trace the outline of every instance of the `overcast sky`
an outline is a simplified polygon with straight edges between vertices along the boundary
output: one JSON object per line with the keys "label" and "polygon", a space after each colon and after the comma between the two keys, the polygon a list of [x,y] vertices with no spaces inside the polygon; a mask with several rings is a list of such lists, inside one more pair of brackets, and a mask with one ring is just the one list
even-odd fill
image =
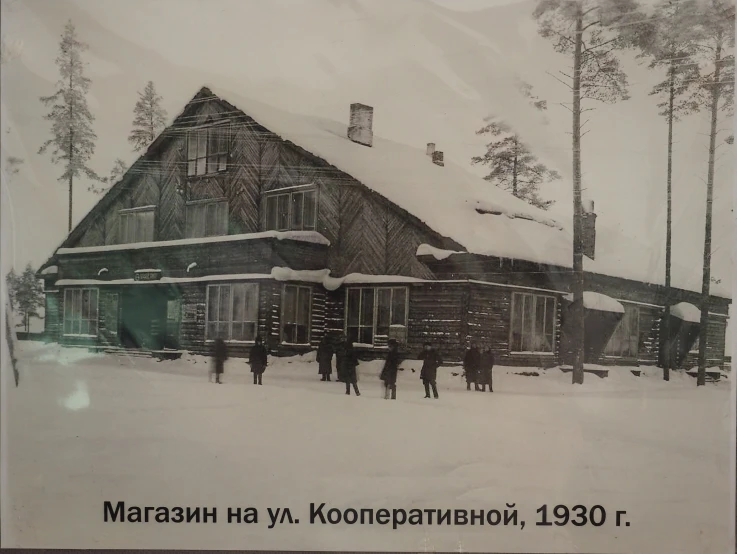
{"label": "overcast sky", "polygon": [[[137,91],[152,79],[163,96],[171,120],[203,84],[213,84],[294,112],[320,115],[346,123],[350,102],[365,102],[375,107],[375,133],[420,148],[433,140],[449,159],[481,174],[483,169],[470,166],[470,158],[484,151],[484,139],[475,135],[485,116],[496,113],[508,119],[545,162],[561,172],[565,179],[544,188],[542,194],[557,201],[552,212],[562,218],[570,217],[570,113],[559,104],[570,100],[570,92],[550,75],[567,68],[570,61],[552,51],[551,44],[539,37],[531,14],[535,3],[486,0],[206,0],[2,0],[2,35],[18,55],[2,68],[3,161],[11,154],[25,159],[24,167],[3,193],[3,266],[42,263],[66,235],[66,186],[56,180],[62,170],[36,151],[50,133],[39,96],[51,94],[57,75],[54,60],[64,23],[70,18],[90,48],[85,56],[92,85],[88,101],[96,117],[97,151],[90,165],[101,174],[107,174],[118,156],[130,164],[135,158],[127,141]],[[653,248],[654,256],[663,256],[665,171],[667,129],[648,90],[662,76],[649,71],[627,54],[622,58],[630,79],[631,100],[614,105],[594,105],[583,146],[585,191],[595,200],[600,224],[616,229]],[[702,112],[677,124],[675,132],[674,200],[674,257],[689,271],[700,271],[703,242],[708,115]],[[729,244],[733,172],[731,147],[722,147],[717,170],[714,273],[717,278],[730,279]],[[526,110],[516,88],[521,77],[551,106],[544,119]],[[81,180],[75,188],[75,222],[82,218],[97,199]]]}

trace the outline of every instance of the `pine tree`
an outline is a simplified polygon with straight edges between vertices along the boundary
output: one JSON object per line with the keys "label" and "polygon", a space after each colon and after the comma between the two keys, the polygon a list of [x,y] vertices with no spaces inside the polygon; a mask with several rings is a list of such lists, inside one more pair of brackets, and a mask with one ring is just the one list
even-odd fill
{"label": "pine tree", "polygon": [[38,309],[44,305],[44,297],[43,288],[29,263],[23,272],[19,277],[13,270],[6,276],[9,296],[12,304],[17,311],[21,314],[22,318],[21,323],[27,333],[30,328],[30,318],[33,317],[39,318]]}
{"label": "pine tree", "polygon": [[[74,25],[69,21],[66,25],[60,43],[60,51],[56,61],[61,76],[56,85],[56,91],[51,96],[41,97],[42,103],[52,108],[44,118],[51,122],[51,130],[52,138],[46,141],[39,150],[40,155],[44,153],[51,147],[52,163],[63,163],[64,171],[58,180],[68,182],[69,195],[68,214],[68,230],[71,231],[73,218],[73,189],[74,179],[84,175],[94,182],[101,181],[100,177],[87,165],[95,150],[95,142],[97,137],[92,128],[94,118],[88,107],[86,96],[90,86],[90,80],[84,76],[85,63],[82,59],[82,53],[89,47],[78,39]],[[95,186],[91,184],[90,191]]]}
{"label": "pine tree", "polygon": [[[665,118],[668,127],[667,148],[666,201],[665,289],[666,293],[662,323],[665,330],[668,323],[671,301],[672,221],[672,200],[673,132],[674,124],[684,115],[691,113],[697,109],[696,102],[685,94],[692,88],[699,75],[698,64],[695,59],[698,27],[695,23],[697,19],[697,2],[693,0],[661,0],[656,6],[650,22],[643,27],[644,32],[639,36],[639,45],[642,51],[639,57],[646,57],[650,59],[649,68],[656,70],[661,68],[666,70],[666,78],[653,87],[650,94],[659,98],[659,114]],[[661,361],[664,380],[669,380],[672,363],[672,352],[668,343],[669,333],[664,330],[661,344]]]}
{"label": "pine tree", "polygon": [[[560,175],[556,171],[548,169],[530,150],[520,137],[508,124],[493,117],[485,119],[487,124],[475,133],[479,135],[490,135],[496,139],[486,145],[487,150],[484,155],[472,157],[472,163],[488,165],[491,169],[484,179],[537,207],[546,210],[555,202],[542,199],[539,195],[539,188],[542,183],[559,179]],[[524,82],[520,87],[522,92],[538,110],[547,110],[546,102],[533,95],[531,86]]]}
{"label": "pine tree", "polygon": [[[705,62],[697,82],[698,88],[692,98],[696,102],[698,109],[708,110],[710,115],[709,151],[706,187],[706,207],[702,283],[697,386],[705,386],[709,303],[711,275],[713,192],[714,184],[714,177],[720,114],[731,117],[733,113],[734,85],[735,5],[729,1],[717,0],[702,0],[700,7],[702,12],[697,23],[701,34],[697,44]],[[733,140],[730,136],[725,140],[729,145]]]}
{"label": "pine tree", "polygon": [[161,104],[162,97],[156,93],[153,82],[149,81],[143,91],[138,93],[139,98],[135,105],[134,110],[133,128],[129,134],[128,141],[133,145],[134,151],[139,152],[145,150],[155,139],[164,128],[166,124],[166,112]]}
{"label": "pine tree", "polygon": [[572,75],[562,72],[555,78],[569,88],[572,94],[572,104],[569,108],[572,114],[573,194],[573,270],[570,338],[573,349],[573,363],[572,380],[574,384],[583,383],[584,330],[584,317],[583,296],[584,288],[583,265],[583,218],[581,148],[582,128],[581,117],[583,112],[582,101],[593,100],[609,103],[627,99],[628,81],[616,55],[617,51],[627,47],[632,43],[632,39],[620,30],[642,19],[633,0],[540,0],[534,12],[534,17],[538,22],[540,35],[553,42],[555,51],[570,56],[572,64]]}

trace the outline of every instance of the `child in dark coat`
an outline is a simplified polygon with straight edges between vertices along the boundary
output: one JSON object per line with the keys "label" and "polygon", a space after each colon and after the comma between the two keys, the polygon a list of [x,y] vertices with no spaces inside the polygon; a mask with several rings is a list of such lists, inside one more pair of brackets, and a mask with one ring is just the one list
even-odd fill
{"label": "child in dark coat", "polygon": [[477,347],[474,344],[466,353],[463,365],[467,383],[467,390],[471,390],[471,384],[474,383],[475,390],[479,390],[478,376],[481,360],[481,354]]}
{"label": "child in dark coat", "polygon": [[263,344],[261,337],[257,336],[253,347],[251,348],[249,356],[249,364],[251,367],[251,371],[253,374],[253,384],[262,385],[262,376],[266,368],[268,358],[267,351]]}
{"label": "child in dark coat", "polygon": [[490,348],[487,348],[481,356],[481,362],[479,374],[479,384],[482,392],[485,392],[487,383],[489,387],[489,392],[493,392],[492,377],[492,371],[495,361],[494,355]]}
{"label": "child in dark coat", "polygon": [[224,364],[228,357],[228,351],[226,343],[222,338],[219,337],[215,339],[213,347],[213,357],[212,361],[214,367],[212,372],[215,376],[215,381],[217,384],[221,384],[221,376],[224,372]]}
{"label": "child in dark coat", "polygon": [[317,350],[318,374],[321,375],[321,381],[331,381],[332,367],[333,350],[329,342],[327,337],[323,337],[319,345]]}
{"label": "child in dark coat", "polygon": [[423,351],[419,354],[418,359],[423,360],[423,365],[420,373],[420,377],[423,382],[425,390],[425,398],[430,398],[430,387],[432,389],[435,400],[439,398],[436,384],[437,368],[442,365],[442,359],[438,352],[434,349],[430,343],[425,343]]}
{"label": "child in dark coat", "polygon": [[350,340],[345,343],[345,347],[342,360],[343,366],[343,379],[346,385],[346,395],[350,395],[350,388],[353,387],[356,396],[361,396],[357,384],[357,373],[358,357],[353,347],[353,343]]}
{"label": "child in dark coat", "polygon": [[389,349],[384,366],[380,375],[380,379],[384,382],[385,390],[385,399],[389,399],[391,393],[391,399],[396,399],[396,383],[400,360],[398,349],[398,344],[396,340],[390,339],[388,342]]}

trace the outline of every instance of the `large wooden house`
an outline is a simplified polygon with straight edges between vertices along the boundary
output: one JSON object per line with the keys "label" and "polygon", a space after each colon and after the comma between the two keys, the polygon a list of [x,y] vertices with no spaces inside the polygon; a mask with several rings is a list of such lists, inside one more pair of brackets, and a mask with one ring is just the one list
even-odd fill
{"label": "large wooden house", "polygon": [[[353,103],[346,123],[294,115],[203,87],[183,111],[84,218],[39,270],[46,292],[46,335],[62,344],[205,352],[217,336],[227,340],[234,354],[245,354],[257,335],[264,337],[273,354],[312,350],[323,337],[348,336],[365,355],[381,353],[392,336],[409,352],[419,351],[426,340],[436,344],[448,359],[459,360],[469,343],[492,346],[501,364],[547,366],[566,361],[566,311],[570,303],[571,239],[567,228],[541,211],[448,162],[432,143],[419,150],[373,136],[373,108]],[[698,281],[673,290],[671,315],[663,319],[664,289],[644,250],[597,229],[593,212],[586,219],[587,360],[615,363],[655,363],[665,351],[674,352],[679,361],[688,362],[698,330]],[[723,365],[729,293],[712,296],[707,350],[710,365]]]}

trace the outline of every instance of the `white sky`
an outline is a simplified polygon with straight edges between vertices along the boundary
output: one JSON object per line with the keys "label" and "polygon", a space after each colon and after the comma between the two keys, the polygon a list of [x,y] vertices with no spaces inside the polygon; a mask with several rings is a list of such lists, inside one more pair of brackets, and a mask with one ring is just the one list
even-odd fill
{"label": "white sky", "polygon": [[[347,120],[349,102],[364,102],[375,106],[375,133],[422,148],[426,142],[435,141],[449,159],[467,166],[471,156],[482,153],[484,140],[474,134],[487,114],[500,113],[509,118],[542,159],[566,176],[570,176],[570,114],[557,103],[568,101],[569,92],[548,74],[566,69],[568,60],[552,52],[550,44],[539,37],[530,15],[535,3],[498,0],[210,0],[2,0],[2,37],[19,46],[19,55],[2,69],[3,160],[10,154],[25,158],[25,166],[3,196],[3,232],[11,234],[11,248],[4,250],[3,266],[42,262],[66,234],[66,187],[55,180],[61,170],[36,153],[49,132],[38,97],[51,93],[57,74],[53,62],[63,25],[70,17],[89,46],[90,107],[97,117],[98,148],[91,166],[106,175],[118,156],[130,163],[135,159],[126,140],[137,92],[152,78],[163,96],[171,119],[202,85],[211,83],[291,111]],[[585,186],[596,203],[600,224],[616,228],[648,245],[664,239],[664,210],[666,126],[648,92],[658,77],[627,56],[624,63],[630,77],[632,100],[611,106],[595,106],[583,145]],[[677,125],[674,174],[674,256],[685,268],[701,271],[708,115],[698,114]],[[730,279],[729,243],[733,173],[731,148],[724,147],[717,166],[714,276]],[[536,93],[549,101],[547,124],[525,112],[514,87],[518,75],[534,85]],[[565,179],[544,189],[543,194],[558,201],[553,210],[563,217],[570,213],[570,182]],[[80,181],[75,188],[75,221],[97,201]],[[477,12],[468,10],[497,5]]]}

